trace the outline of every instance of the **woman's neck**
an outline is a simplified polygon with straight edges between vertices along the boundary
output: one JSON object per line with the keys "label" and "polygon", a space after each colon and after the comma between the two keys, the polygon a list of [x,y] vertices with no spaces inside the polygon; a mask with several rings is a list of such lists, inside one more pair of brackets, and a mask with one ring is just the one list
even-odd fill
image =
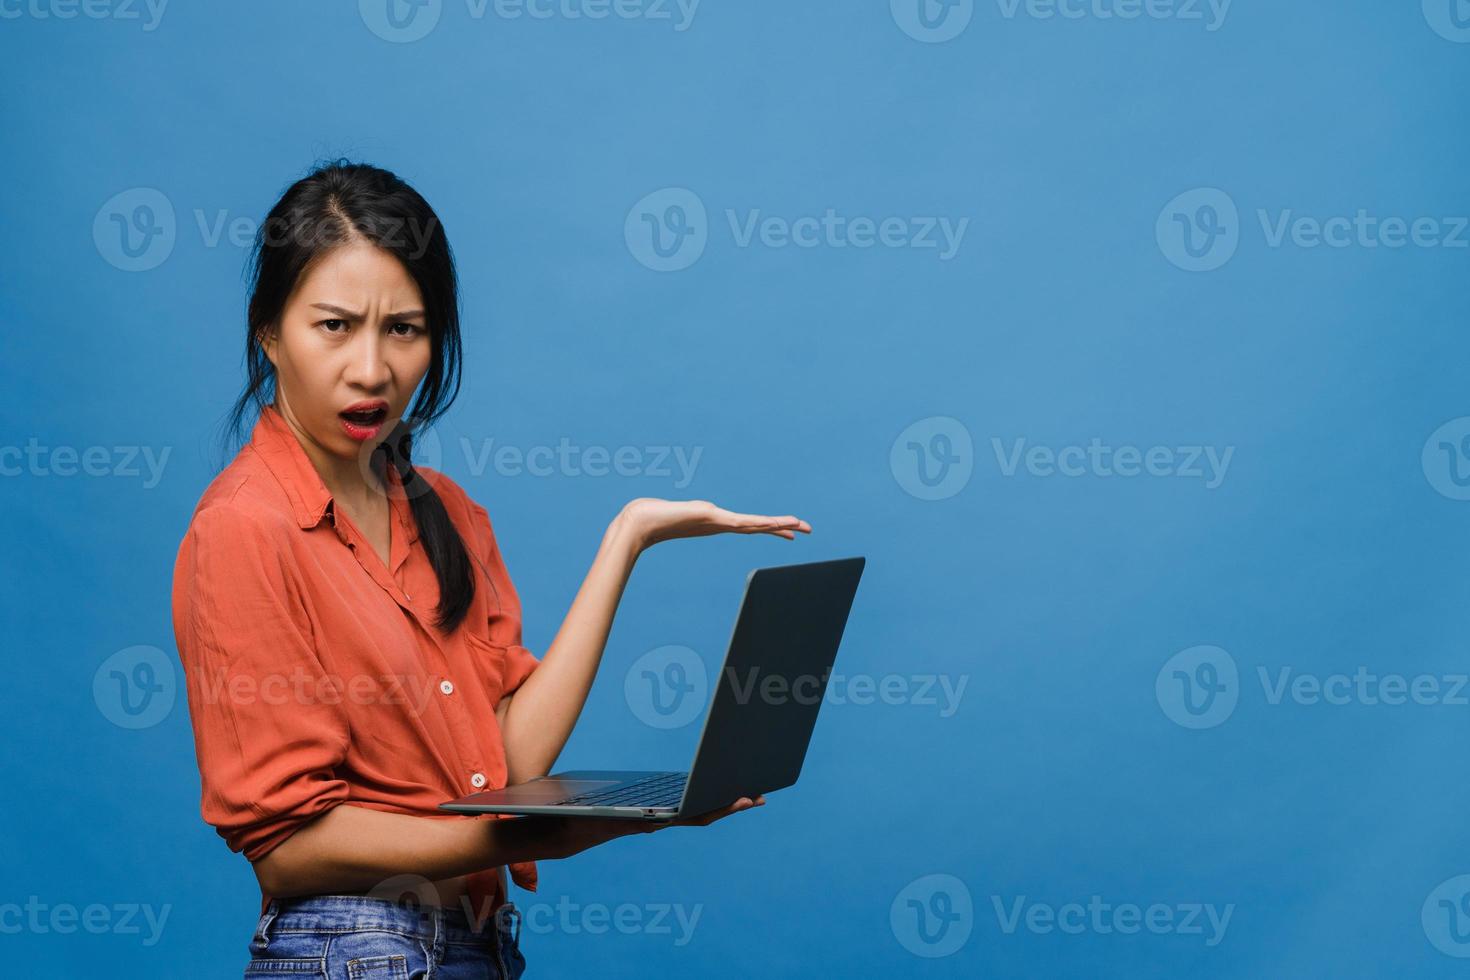
{"label": "woman's neck", "polygon": [[333,454],[317,443],[293,417],[289,410],[274,402],[271,407],[277,411],[297,440],[333,498],[341,500],[351,510],[361,510],[376,500],[385,496],[382,480],[384,474],[378,472],[378,468],[359,465],[359,458],[346,458]]}

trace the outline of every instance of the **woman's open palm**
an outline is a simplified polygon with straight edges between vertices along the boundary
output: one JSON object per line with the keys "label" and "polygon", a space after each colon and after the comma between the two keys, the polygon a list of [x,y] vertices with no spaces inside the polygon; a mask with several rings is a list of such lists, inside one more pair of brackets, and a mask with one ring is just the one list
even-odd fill
{"label": "woman's open palm", "polygon": [[654,832],[677,826],[706,826],[731,815],[766,804],[763,793],[752,797],[743,797],[726,806],[702,814],[678,817],[668,821],[650,821],[622,818],[591,818],[546,816],[518,818],[531,826],[541,825],[541,837],[538,850],[544,860],[565,858],[624,836]]}
{"label": "woman's open palm", "polygon": [[622,513],[636,530],[645,547],[669,539],[712,535],[720,533],[771,534],[792,540],[797,532],[812,533],[810,524],[792,515],[772,516],[738,513],[720,507],[707,500],[675,501],[653,498],[637,498],[627,504]]}

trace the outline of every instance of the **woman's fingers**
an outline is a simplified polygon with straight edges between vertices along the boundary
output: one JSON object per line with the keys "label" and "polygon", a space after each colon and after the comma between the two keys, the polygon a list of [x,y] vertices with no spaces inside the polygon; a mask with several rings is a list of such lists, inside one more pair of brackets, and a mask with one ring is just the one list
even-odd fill
{"label": "woman's fingers", "polygon": [[700,826],[707,826],[718,820],[735,813],[765,804],[765,799],[762,794],[754,798],[743,797],[726,807],[676,822],[683,825]]}
{"label": "woman's fingers", "polygon": [[741,801],[731,806],[691,818],[694,826],[708,826],[717,821],[742,810],[748,808],[748,804],[742,805],[746,801]]}
{"label": "woman's fingers", "polygon": [[796,532],[811,533],[811,525],[806,521],[791,515],[776,517],[761,515],[731,515],[737,519],[735,523],[736,529],[746,533],[771,533],[785,538],[789,540],[794,539]]}

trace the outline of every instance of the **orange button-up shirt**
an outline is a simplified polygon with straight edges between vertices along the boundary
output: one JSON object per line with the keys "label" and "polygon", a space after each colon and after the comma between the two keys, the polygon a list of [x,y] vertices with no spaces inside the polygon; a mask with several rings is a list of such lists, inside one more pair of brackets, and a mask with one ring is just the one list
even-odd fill
{"label": "orange button-up shirt", "polygon": [[[295,436],[274,406],[265,408],[248,442],[204,491],[179,550],[172,585],[173,623],[184,672],[202,788],[201,814],[235,850],[256,861],[309,821],[339,804],[445,819],[468,819],[435,809],[442,801],[506,785],[507,766],[495,709],[540,663],[521,643],[521,609],[485,511],[448,477],[425,467],[415,468],[437,491],[471,555],[477,586],[468,616],[449,636],[433,626],[439,587],[396,472],[390,466],[391,554],[387,567],[347,514],[341,512]],[[469,876],[468,895],[482,917],[506,900],[498,868]],[[535,891],[535,863],[510,864],[514,882]]]}

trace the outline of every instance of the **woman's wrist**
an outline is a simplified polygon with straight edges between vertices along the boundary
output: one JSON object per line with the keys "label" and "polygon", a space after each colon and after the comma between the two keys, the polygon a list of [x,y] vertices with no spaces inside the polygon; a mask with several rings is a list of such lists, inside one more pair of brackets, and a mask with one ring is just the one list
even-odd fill
{"label": "woman's wrist", "polygon": [[493,864],[500,865],[543,859],[547,856],[546,852],[548,829],[543,819],[532,816],[502,818],[490,816],[483,821],[491,838],[490,849],[494,856]]}
{"label": "woman's wrist", "polygon": [[645,532],[637,517],[634,508],[635,500],[625,505],[609,525],[604,537],[605,545],[624,552],[629,558],[636,559],[648,546]]}

